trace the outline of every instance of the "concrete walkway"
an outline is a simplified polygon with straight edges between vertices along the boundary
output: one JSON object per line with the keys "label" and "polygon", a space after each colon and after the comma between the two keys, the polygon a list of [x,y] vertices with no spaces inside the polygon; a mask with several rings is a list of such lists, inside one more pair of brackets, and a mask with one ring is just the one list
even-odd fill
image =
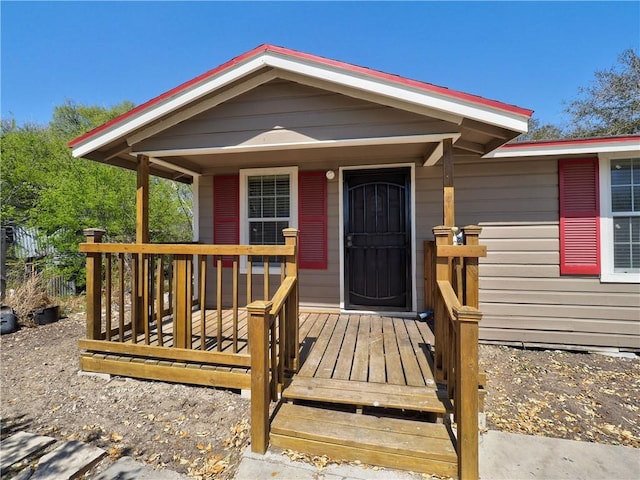
{"label": "concrete walkway", "polygon": [[[480,475],[483,480],[502,479],[516,480],[520,479],[623,480],[640,480],[640,449],[566,440],[489,431],[480,437]],[[271,452],[263,456],[246,450],[235,478],[237,480],[251,480],[265,478],[285,480],[424,480],[423,475],[388,469],[373,469],[355,465],[331,465],[321,470],[308,463],[290,461],[286,456]]]}

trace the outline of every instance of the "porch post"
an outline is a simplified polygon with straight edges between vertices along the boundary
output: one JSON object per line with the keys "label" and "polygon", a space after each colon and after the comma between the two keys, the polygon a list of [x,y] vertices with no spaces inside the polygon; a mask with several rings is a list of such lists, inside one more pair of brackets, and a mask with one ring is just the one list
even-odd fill
{"label": "porch post", "polygon": [[[142,254],[132,256],[132,275],[134,281],[132,287],[132,305],[131,316],[134,344],[137,340],[136,336],[144,329],[147,333],[148,317],[148,305],[145,301],[145,286],[148,280],[144,272],[148,270],[148,259]],[[137,155],[137,180],[136,203],[136,243],[149,243],[149,218],[148,214],[149,202],[149,157],[145,155]]]}
{"label": "porch post", "polygon": [[[92,340],[101,339],[102,329],[101,297],[102,295],[102,253],[87,253],[86,258],[86,338]],[[86,243],[102,243],[102,238],[106,231],[102,229],[85,229],[83,232],[86,237]]]}
{"label": "porch post", "polygon": [[297,250],[298,234],[298,229],[288,228],[283,230],[283,234],[287,245],[294,246],[295,250],[294,255],[286,258],[286,276],[295,276],[296,279],[295,284],[287,300],[286,314],[285,343],[285,369],[291,372],[297,372],[299,368],[299,295],[298,272],[298,254]]}
{"label": "porch post", "polygon": [[137,182],[136,205],[136,243],[148,243],[149,239],[149,218],[148,214],[149,202],[149,157],[145,155],[137,155]]}
{"label": "porch post", "polygon": [[[269,444],[269,407],[270,403],[269,372],[270,348],[275,348],[274,344],[270,344],[269,337],[271,318],[270,312],[273,304],[268,301],[257,301],[247,305],[249,320],[249,344],[251,360],[251,451],[257,453],[264,454]],[[273,376],[277,372],[271,372]]]}
{"label": "porch post", "polygon": [[448,227],[455,226],[454,195],[454,183],[453,160],[453,153],[452,138],[447,138],[443,140],[443,224]]}
{"label": "porch post", "polygon": [[[447,257],[436,256],[434,295],[434,318],[435,356],[434,360],[436,381],[441,381],[445,380],[445,367],[446,357],[443,355],[450,350],[448,335],[449,330],[448,323],[448,313],[445,313],[445,307],[438,287],[437,282],[441,280],[450,282],[450,259]],[[452,229],[448,226],[437,226],[433,228],[436,246],[434,247],[437,251],[437,245],[448,245],[452,244]]]}
{"label": "porch post", "polygon": [[457,438],[458,464],[458,476],[462,480],[479,478],[478,436],[478,409],[479,405],[478,386],[479,373],[478,360],[478,325],[483,315],[476,308],[464,306],[455,311],[458,328],[455,369],[455,402],[456,419],[458,426]]}

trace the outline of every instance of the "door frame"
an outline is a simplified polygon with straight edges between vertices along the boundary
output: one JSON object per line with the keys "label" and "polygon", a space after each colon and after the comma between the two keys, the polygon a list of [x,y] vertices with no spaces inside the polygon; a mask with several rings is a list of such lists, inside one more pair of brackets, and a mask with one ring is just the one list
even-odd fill
{"label": "door frame", "polygon": [[344,245],[344,170],[362,170],[364,174],[366,170],[410,168],[410,211],[411,232],[410,236],[411,242],[411,260],[410,264],[411,270],[411,306],[410,311],[404,311],[394,312],[384,311],[384,315],[409,316],[414,316],[417,312],[416,251],[416,217],[415,200],[416,196],[415,185],[415,163],[410,162],[382,164],[351,166],[339,167],[338,183],[339,197],[339,253],[340,275],[340,311],[344,313],[380,313],[374,310],[345,310],[345,270]]}

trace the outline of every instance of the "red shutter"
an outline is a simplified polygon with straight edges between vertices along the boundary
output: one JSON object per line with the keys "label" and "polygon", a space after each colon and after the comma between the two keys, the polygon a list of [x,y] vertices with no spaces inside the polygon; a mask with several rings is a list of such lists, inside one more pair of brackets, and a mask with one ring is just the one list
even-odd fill
{"label": "red shutter", "polygon": [[600,274],[599,236],[599,203],[598,162],[597,158],[581,159],[559,160],[560,234],[560,274]]}
{"label": "red shutter", "polygon": [[327,269],[327,182],[324,172],[300,172],[298,178],[298,207],[299,211],[298,218],[299,240],[299,267],[306,269]]}
{"label": "red shutter", "polygon": [[[213,182],[214,240],[214,244],[239,244],[239,175],[216,175]],[[230,257],[224,257],[223,266],[228,267],[232,265],[232,261]]]}

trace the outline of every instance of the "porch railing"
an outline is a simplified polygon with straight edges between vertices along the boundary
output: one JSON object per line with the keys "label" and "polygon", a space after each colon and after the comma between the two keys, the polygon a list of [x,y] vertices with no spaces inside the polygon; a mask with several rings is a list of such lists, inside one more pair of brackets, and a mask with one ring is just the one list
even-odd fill
{"label": "porch railing", "polygon": [[[191,244],[120,244],[102,243],[103,230],[85,230],[87,242],[80,245],[80,251],[86,254],[87,296],[86,339],[78,341],[80,348],[89,351],[166,360],[251,368],[252,451],[264,452],[268,443],[269,400],[277,400],[278,385],[283,385],[286,371],[296,372],[299,366],[299,343],[297,229],[284,229],[285,245],[213,245]],[[215,338],[207,337],[207,283],[216,278],[215,301]],[[270,275],[273,271],[269,260],[274,257],[280,258],[280,285],[271,297]],[[223,330],[223,303],[226,299],[231,305],[231,332]],[[244,327],[239,322],[239,306],[242,298],[247,302],[248,326]],[[244,257],[246,289],[240,296],[240,261]],[[199,333],[193,330],[194,306],[200,306]],[[254,292],[254,283],[259,280],[262,275],[262,292]]]}
{"label": "porch railing", "polygon": [[486,247],[478,244],[481,227],[469,226],[463,228],[465,245],[453,245],[453,233],[451,227],[438,226],[433,229],[435,240],[435,283],[432,298],[434,308],[435,362],[435,375],[438,382],[446,383],[448,395],[454,405],[454,420],[457,425],[458,474],[460,479],[477,479],[479,475],[478,452],[479,371],[478,362],[478,325],[482,315],[478,308],[478,258],[486,255]]}

